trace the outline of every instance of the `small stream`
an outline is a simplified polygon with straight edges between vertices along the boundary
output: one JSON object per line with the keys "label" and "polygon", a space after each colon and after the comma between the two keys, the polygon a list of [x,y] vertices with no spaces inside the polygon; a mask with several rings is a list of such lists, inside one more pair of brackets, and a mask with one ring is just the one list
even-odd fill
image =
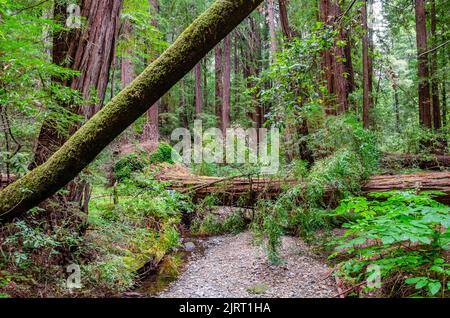
{"label": "small stream", "polygon": [[169,273],[161,273],[161,271],[155,274],[152,274],[142,280],[139,287],[138,287],[131,292],[124,294],[124,297],[157,297],[159,293],[165,290],[174,282],[175,282],[184,271],[188,263],[193,260],[203,257],[207,246],[207,239],[187,236],[187,237],[183,238],[182,246],[176,251],[170,255],[170,258],[165,258],[159,266],[159,270],[172,265],[166,264],[174,259],[178,261],[177,271]]}

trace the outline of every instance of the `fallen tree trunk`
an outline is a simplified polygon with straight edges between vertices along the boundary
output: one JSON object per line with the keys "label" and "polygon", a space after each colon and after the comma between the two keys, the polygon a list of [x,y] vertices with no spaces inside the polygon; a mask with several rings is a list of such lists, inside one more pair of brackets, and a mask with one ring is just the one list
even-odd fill
{"label": "fallen tree trunk", "polygon": [[[273,198],[284,190],[303,183],[297,180],[289,179],[275,179],[243,177],[222,178],[208,177],[200,177],[189,175],[177,175],[168,173],[158,176],[157,179],[169,183],[168,189],[175,190],[185,193],[192,193],[195,199],[201,199],[210,194],[217,194],[221,202],[232,205],[251,205],[258,197],[267,198]],[[417,189],[417,191],[439,191],[445,193],[445,196],[435,196],[437,200],[444,203],[450,203],[450,172],[426,172],[422,173],[402,175],[385,175],[373,176],[362,188],[363,195],[372,192],[384,192],[394,190],[398,190]],[[331,187],[327,192],[332,192]]]}
{"label": "fallen tree trunk", "polygon": [[173,45],[169,48],[139,76],[84,125],[46,162],[0,192],[0,223],[18,216],[54,194],[74,178],[110,143],[121,133],[142,115],[174,85],[188,73],[206,54],[228,34],[262,2],[262,0],[217,0],[180,35]]}
{"label": "fallen tree trunk", "polygon": [[382,165],[386,167],[418,167],[418,168],[431,170],[445,168],[450,168],[450,155],[437,155],[425,156],[409,154],[403,154],[385,153],[382,161]]}

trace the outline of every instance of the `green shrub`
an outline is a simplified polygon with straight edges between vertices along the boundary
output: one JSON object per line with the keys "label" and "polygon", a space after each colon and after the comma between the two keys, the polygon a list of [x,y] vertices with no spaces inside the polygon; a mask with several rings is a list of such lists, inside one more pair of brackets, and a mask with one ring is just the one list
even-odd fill
{"label": "green shrub", "polygon": [[115,164],[114,169],[115,176],[118,181],[122,181],[131,178],[132,173],[136,172],[141,171],[147,166],[147,162],[141,157],[135,154],[131,154],[122,158]]}
{"label": "green shrub", "polygon": [[[384,283],[383,290],[391,296],[397,296],[389,294],[403,288],[401,295],[408,294],[423,296],[443,296],[448,295],[449,285],[450,264],[445,261],[445,253],[450,247],[450,208],[431,199],[429,195],[436,195],[440,193],[428,193],[416,194],[412,191],[404,192],[372,193],[371,197],[376,200],[369,201],[364,198],[353,198],[344,200],[341,206],[335,210],[335,215],[350,215],[355,220],[343,225],[347,230],[345,235],[330,243],[335,246],[335,253],[329,257],[341,259],[337,266],[337,275],[342,277],[348,282],[354,284],[362,283],[373,278],[368,268],[372,266],[377,266]],[[389,283],[394,276],[396,283],[395,291]],[[408,290],[409,285],[414,285],[417,291]],[[366,291],[371,289],[367,286]]]}
{"label": "green shrub", "polygon": [[172,158],[172,154],[173,148],[169,145],[165,143],[160,143],[158,146],[157,150],[150,156],[150,162],[153,164],[164,163],[168,163],[173,164],[174,162]]}

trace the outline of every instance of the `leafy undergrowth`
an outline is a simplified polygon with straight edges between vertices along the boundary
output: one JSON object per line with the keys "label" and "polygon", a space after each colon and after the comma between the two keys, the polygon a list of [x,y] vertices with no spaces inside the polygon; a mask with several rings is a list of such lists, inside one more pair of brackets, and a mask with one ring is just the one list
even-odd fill
{"label": "leafy undergrowth", "polygon": [[[1,248],[0,297],[34,297],[113,296],[133,288],[138,281],[140,270],[149,268],[156,270],[161,263],[177,266],[177,262],[170,261],[174,250],[179,247],[182,215],[191,213],[193,207],[189,198],[176,192],[166,190],[165,185],[152,179],[152,171],[135,163],[145,159],[135,156],[127,156],[116,168],[118,181],[114,187],[104,187],[105,181],[94,183],[86,230],[80,234],[64,224],[50,228],[45,226],[47,220],[39,218],[40,225],[32,218],[12,223],[4,227],[0,237]],[[67,267],[72,264],[79,265],[81,288],[70,290],[67,285],[68,272]],[[55,213],[66,213],[70,216],[74,211],[67,211],[62,207]],[[165,268],[165,272],[177,269]],[[69,217],[66,223],[70,223]]]}
{"label": "leafy undergrowth", "polygon": [[[192,215],[192,219],[190,223],[190,231],[192,235],[200,236],[204,236],[228,234],[237,234],[243,231],[247,228],[247,223],[244,218],[245,210],[237,208],[225,207],[216,206],[217,202],[215,196],[211,195],[203,199],[196,207],[195,211]],[[218,213],[221,211],[222,209],[222,213]]]}
{"label": "leafy undergrowth", "polygon": [[[90,230],[85,239],[95,245],[97,253],[95,259],[81,267],[86,287],[78,292],[90,294],[92,290],[100,288],[114,293],[126,291],[134,287],[138,278],[138,272],[148,265],[155,270],[164,259],[169,257],[179,247],[182,213],[191,213],[192,207],[189,198],[175,192],[165,190],[165,185],[154,181],[148,173],[134,173],[132,177],[121,182],[114,188],[106,191],[107,197],[92,200],[90,216]],[[95,194],[101,197],[105,195],[105,191],[99,191]],[[164,262],[168,264],[172,262]]]}
{"label": "leafy undergrowth", "polygon": [[295,176],[302,182],[300,185],[288,188],[274,201],[261,200],[257,203],[255,216],[251,226],[252,231],[259,242],[267,242],[265,246],[270,260],[274,263],[279,263],[278,250],[281,243],[281,236],[286,233],[291,233],[311,242],[317,239],[316,230],[330,227],[327,217],[327,210],[338,204],[339,200],[360,191],[361,185],[378,166],[379,152],[377,148],[374,134],[362,128],[353,116],[343,116],[328,118],[328,125],[318,130],[308,138],[308,147],[317,155],[317,159],[312,167],[308,170],[306,162],[296,161],[289,166],[292,170],[284,173]]}
{"label": "leafy undergrowth", "polygon": [[344,235],[330,243],[335,247],[335,252],[329,258],[337,260],[336,274],[351,286],[357,286],[353,291],[353,295],[364,296],[376,292],[383,296],[392,297],[417,296],[448,297],[450,286],[449,278],[450,272],[449,250],[450,246],[450,208],[430,198],[431,195],[440,195],[435,192],[426,192],[419,194],[410,191],[403,192],[372,193],[369,199],[358,197],[343,200],[341,204],[332,214],[337,217],[343,217],[351,221],[343,225],[346,230]]}

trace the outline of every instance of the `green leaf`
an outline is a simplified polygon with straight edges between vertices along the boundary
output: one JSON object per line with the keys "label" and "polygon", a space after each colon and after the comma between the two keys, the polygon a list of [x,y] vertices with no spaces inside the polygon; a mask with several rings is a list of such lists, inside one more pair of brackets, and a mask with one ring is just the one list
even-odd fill
{"label": "green leaf", "polygon": [[430,282],[428,285],[429,290],[431,295],[436,295],[440,290],[442,286],[440,282],[436,281],[437,282]]}

